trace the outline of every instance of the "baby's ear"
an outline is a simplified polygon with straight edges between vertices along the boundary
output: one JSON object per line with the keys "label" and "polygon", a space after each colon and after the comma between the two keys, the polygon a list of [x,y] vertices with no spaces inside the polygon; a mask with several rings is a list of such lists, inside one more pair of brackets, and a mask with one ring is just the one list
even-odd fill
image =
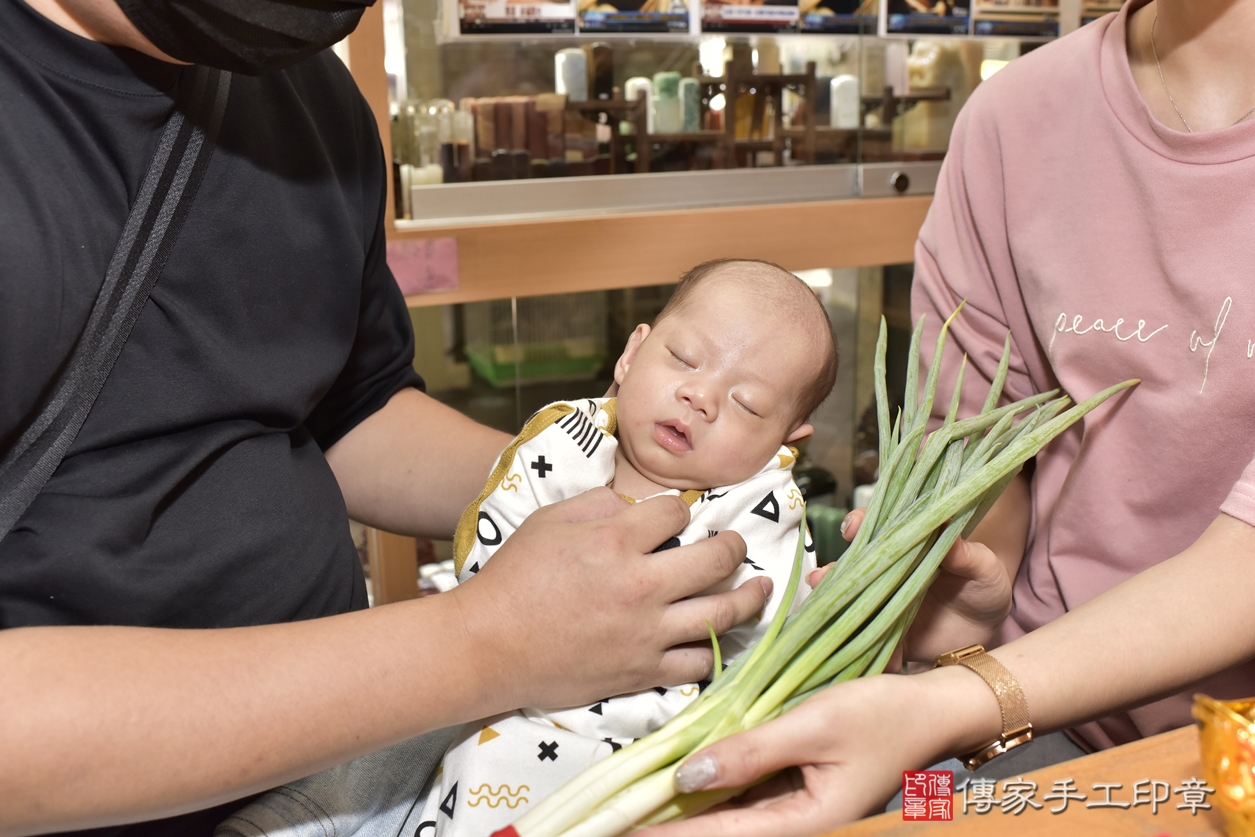
{"label": "baby's ear", "polygon": [[794,430],[789,435],[785,440],[785,443],[792,443],[806,438],[812,435],[814,431],[813,425],[807,423],[803,423]]}
{"label": "baby's ear", "polygon": [[638,351],[652,329],[646,324],[639,324],[630,336],[623,352],[615,364],[614,379],[616,384],[622,383]]}

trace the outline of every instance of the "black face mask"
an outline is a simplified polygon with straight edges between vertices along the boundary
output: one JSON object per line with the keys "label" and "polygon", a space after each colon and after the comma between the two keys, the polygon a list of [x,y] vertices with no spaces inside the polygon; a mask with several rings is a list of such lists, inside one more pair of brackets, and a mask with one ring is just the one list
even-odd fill
{"label": "black face mask", "polygon": [[119,6],[145,37],[166,54],[178,60],[249,75],[255,75],[289,66],[332,45],[347,36],[356,26],[364,11],[375,0],[117,0]]}

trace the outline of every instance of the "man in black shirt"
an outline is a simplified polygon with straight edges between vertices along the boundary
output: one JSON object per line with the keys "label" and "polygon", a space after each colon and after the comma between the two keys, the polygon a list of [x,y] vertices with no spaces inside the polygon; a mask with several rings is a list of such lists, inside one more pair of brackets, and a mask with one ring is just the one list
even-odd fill
{"label": "man in black shirt", "polygon": [[[699,680],[710,667],[710,651],[674,647],[705,636],[707,619],[723,630],[758,611],[768,590],[755,584],[720,596],[680,601],[728,576],[744,556],[743,544],[731,534],[657,556],[647,554],[687,522],[687,509],[669,497],[631,507],[606,490],[546,509],[524,525],[483,574],[450,594],[369,611],[345,513],[386,530],[448,538],[507,439],[426,397],[410,366],[414,346],[404,302],[384,261],[385,168],[373,119],[343,66],[325,51],[282,70],[236,76],[214,155],[176,246],[81,431],[55,474],[0,546],[0,829],[20,833],[123,823],[201,811],[428,730],[526,705],[570,705],[643,686]],[[49,396],[86,320],[162,126],[190,82],[192,69],[154,45],[111,0],[0,0],[0,451],[10,448]],[[208,833],[218,811],[119,833]]]}

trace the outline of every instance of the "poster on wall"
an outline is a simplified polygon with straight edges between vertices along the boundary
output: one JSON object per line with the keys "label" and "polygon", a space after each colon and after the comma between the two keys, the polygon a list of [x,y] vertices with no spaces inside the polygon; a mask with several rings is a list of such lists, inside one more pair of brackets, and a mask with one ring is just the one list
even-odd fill
{"label": "poster on wall", "polygon": [[702,0],[702,32],[775,32],[796,30],[799,16],[798,0]]}
{"label": "poster on wall", "polygon": [[980,36],[1011,37],[1056,37],[1059,33],[1058,0],[987,0],[976,3],[973,12],[973,34]]}
{"label": "poster on wall", "polygon": [[574,33],[576,15],[575,0],[459,0],[458,6],[460,33],[466,35],[477,34],[570,33]]}
{"label": "poster on wall", "polygon": [[584,33],[688,33],[690,25],[687,0],[579,0],[579,30]]}
{"label": "poster on wall", "polygon": [[952,0],[887,0],[886,32],[895,34],[969,35],[970,29],[969,6],[964,2],[957,3]]}
{"label": "poster on wall", "polygon": [[878,27],[879,0],[799,0],[799,23],[801,32],[853,34],[877,34]]}

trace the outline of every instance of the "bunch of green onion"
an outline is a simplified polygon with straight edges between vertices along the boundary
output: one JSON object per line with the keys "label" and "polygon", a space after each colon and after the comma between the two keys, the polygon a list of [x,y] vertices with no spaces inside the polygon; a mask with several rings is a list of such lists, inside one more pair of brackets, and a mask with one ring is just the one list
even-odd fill
{"label": "bunch of green onion", "polygon": [[[677,794],[673,784],[675,771],[690,754],[718,740],[770,720],[829,685],[883,671],[907,629],[942,560],[960,536],[968,536],[1004,488],[1037,451],[1110,396],[1137,383],[1136,379],[1117,384],[1068,409],[1070,399],[1054,390],[997,408],[1009,366],[1010,336],[980,415],[957,420],[966,357],[960,370],[944,423],[925,438],[941,365],[934,361],[919,400],[919,353],[924,321],[921,317],[910,346],[904,406],[890,428],[885,377],[886,327],[882,318],[875,361],[881,474],[861,527],[844,555],[792,617],[787,615],[800,580],[805,531],[800,531],[793,570],[780,608],[763,638],[723,672],[715,641],[715,678],[696,700],[663,727],[594,765],[494,837],[612,837],[634,828],[694,815],[741,793],[744,788]],[[939,361],[954,312],[939,332],[934,358]]]}

